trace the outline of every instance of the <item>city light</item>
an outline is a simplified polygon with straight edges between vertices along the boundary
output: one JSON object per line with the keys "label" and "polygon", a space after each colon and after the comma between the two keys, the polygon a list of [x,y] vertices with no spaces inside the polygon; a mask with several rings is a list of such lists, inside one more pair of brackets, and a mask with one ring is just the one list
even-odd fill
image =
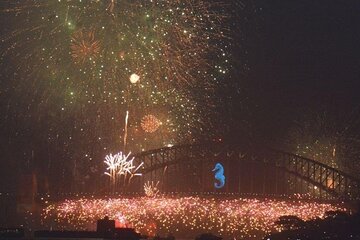
{"label": "city light", "polygon": [[244,237],[257,239],[265,234],[280,230],[274,223],[280,216],[294,215],[304,220],[324,217],[325,212],[336,210],[346,210],[343,206],[326,203],[320,203],[296,199],[286,200],[248,198],[194,197],[159,196],[154,198],[144,197],[118,198],[83,198],[75,200],[70,199],[49,205],[44,211],[43,218],[44,223],[55,220],[60,228],[87,229],[90,224],[105,216],[115,219],[120,215],[123,223],[133,227],[144,234],[155,232],[162,235],[170,233],[178,234],[184,237],[191,236],[204,232],[212,232],[223,236]]}

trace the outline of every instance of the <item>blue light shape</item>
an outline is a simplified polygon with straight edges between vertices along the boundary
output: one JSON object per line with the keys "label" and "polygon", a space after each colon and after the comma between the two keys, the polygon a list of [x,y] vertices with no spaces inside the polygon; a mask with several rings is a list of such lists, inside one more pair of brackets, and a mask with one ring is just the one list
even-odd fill
{"label": "blue light shape", "polygon": [[215,179],[219,181],[219,183],[215,182],[214,184],[215,188],[219,189],[223,187],[224,187],[225,183],[224,168],[222,164],[220,163],[216,163],[215,168],[211,171],[215,171]]}

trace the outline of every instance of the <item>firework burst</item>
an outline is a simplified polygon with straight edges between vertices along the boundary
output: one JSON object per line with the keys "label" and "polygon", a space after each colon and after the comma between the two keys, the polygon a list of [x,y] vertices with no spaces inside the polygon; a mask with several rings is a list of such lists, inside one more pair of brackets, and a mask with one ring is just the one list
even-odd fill
{"label": "firework burst", "polygon": [[111,180],[111,183],[113,187],[113,189],[116,189],[116,187],[119,181],[119,177],[124,176],[124,181],[129,174],[131,179],[134,176],[141,176],[142,174],[137,172],[143,164],[143,163],[137,166],[134,165],[134,157],[130,158],[129,157],[131,153],[130,151],[127,155],[120,152],[114,155],[111,154],[106,156],[104,162],[107,166],[107,171],[109,171],[104,173],[109,176]]}
{"label": "firework burst", "polygon": [[71,56],[72,56],[75,63],[83,63],[87,61],[95,60],[98,55],[99,55],[100,51],[100,42],[96,40],[95,39],[95,35],[94,31],[90,31],[80,30],[76,32],[72,35],[70,47],[71,51]]}
{"label": "firework burst", "polygon": [[144,191],[146,196],[151,197],[156,197],[158,195],[159,191],[158,187],[159,183],[159,181],[155,184],[153,181],[149,182],[148,180],[148,182],[144,184]]}
{"label": "firework burst", "polygon": [[155,116],[150,114],[143,117],[141,121],[141,126],[144,131],[149,133],[153,133],[157,131],[161,124],[162,124],[160,120],[155,117]]}

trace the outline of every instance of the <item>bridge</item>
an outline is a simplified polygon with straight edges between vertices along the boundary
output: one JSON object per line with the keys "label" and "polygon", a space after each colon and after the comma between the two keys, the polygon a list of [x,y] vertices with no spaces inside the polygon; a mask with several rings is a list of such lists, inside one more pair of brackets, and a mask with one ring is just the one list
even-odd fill
{"label": "bridge", "polygon": [[[346,173],[322,163],[290,153],[267,148],[232,145],[216,142],[202,144],[184,145],[169,147],[148,151],[135,155],[135,160],[139,163],[143,162],[142,177],[137,179],[133,185],[142,188],[145,182],[159,182],[160,189],[164,192],[206,192],[272,194],[276,195],[305,194],[311,197],[322,199],[333,199],[352,200],[360,198],[360,181]],[[214,174],[212,170],[217,162],[221,162],[225,169],[226,181],[225,187],[219,190],[214,188]]]}

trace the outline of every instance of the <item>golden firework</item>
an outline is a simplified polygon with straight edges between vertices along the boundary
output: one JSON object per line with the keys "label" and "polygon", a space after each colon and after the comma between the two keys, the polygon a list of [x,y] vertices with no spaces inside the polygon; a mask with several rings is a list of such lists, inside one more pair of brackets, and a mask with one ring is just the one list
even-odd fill
{"label": "golden firework", "polygon": [[159,180],[156,184],[152,181],[151,180],[151,184],[149,180],[148,182],[144,184],[144,191],[146,196],[149,197],[156,197],[158,195],[159,191],[158,184],[159,186]]}
{"label": "golden firework", "polygon": [[74,33],[71,39],[71,45],[70,43],[71,52],[71,56],[72,56],[75,63],[83,63],[88,60],[92,60],[95,59],[100,52],[100,41],[96,40],[94,30],[92,30],[88,31],[83,29]]}
{"label": "golden firework", "polygon": [[141,126],[144,131],[150,133],[152,133],[158,130],[159,126],[162,124],[160,120],[158,119],[153,115],[149,114],[144,116],[141,121]]}

